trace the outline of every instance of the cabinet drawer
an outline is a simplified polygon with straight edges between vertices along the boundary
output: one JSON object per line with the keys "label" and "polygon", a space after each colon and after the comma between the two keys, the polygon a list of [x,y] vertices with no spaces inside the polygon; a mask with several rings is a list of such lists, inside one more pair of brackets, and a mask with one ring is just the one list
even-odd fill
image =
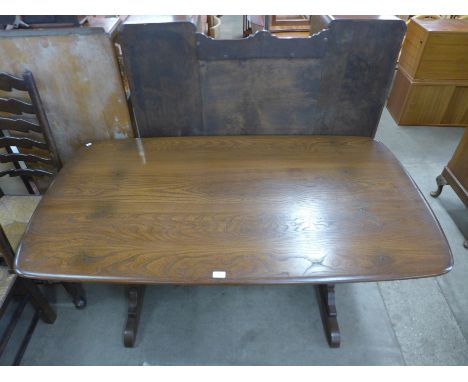
{"label": "cabinet drawer", "polygon": [[387,105],[389,111],[397,123],[403,125],[435,125],[458,126],[468,126],[468,82],[458,84],[451,82],[436,82],[412,81],[407,77],[402,70],[398,70],[390,94]]}

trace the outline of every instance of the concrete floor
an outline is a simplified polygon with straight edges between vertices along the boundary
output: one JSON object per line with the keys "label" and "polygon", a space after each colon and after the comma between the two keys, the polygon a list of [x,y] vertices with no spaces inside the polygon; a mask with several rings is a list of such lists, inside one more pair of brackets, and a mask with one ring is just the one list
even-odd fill
{"label": "concrete floor", "polygon": [[[468,271],[468,251],[463,246],[464,235],[468,237],[468,211],[449,186],[438,199],[431,198],[428,193],[436,188],[435,179],[450,158],[463,133],[462,128],[420,127],[398,127],[385,109],[375,137],[390,148],[413,178],[436,215],[446,235],[453,252],[455,263],[453,271],[441,277],[393,282],[350,284],[339,285],[336,289],[339,322],[342,334],[342,347],[331,350],[326,343],[312,286],[204,287],[154,286],[147,288],[136,347],[130,350],[123,347],[121,333],[125,322],[126,304],[124,287],[101,284],[86,284],[88,307],[81,311],[76,310],[59,285],[46,287],[46,292],[57,310],[58,319],[52,326],[39,322],[23,360],[23,365],[468,365],[468,289],[466,278]],[[3,357],[0,364],[8,362],[8,357]]]}

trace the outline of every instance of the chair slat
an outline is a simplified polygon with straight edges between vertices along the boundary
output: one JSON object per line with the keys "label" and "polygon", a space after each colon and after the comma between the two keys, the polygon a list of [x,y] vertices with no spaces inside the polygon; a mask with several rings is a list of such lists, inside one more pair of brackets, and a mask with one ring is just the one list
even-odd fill
{"label": "chair slat", "polygon": [[12,91],[12,89],[15,89],[23,91],[27,91],[27,87],[24,81],[20,78],[11,75],[7,73],[1,72],[0,75],[0,89],[4,91]]}
{"label": "chair slat", "polygon": [[47,143],[28,138],[11,137],[9,136],[7,137],[0,137],[0,147],[15,146],[25,148],[30,148],[35,147],[40,148],[48,151],[48,147]]}
{"label": "chair slat", "polygon": [[6,112],[14,114],[20,114],[25,113],[34,114],[35,112],[33,105],[30,103],[11,98],[0,98],[0,111]]}
{"label": "chair slat", "polygon": [[27,132],[32,131],[36,132],[41,133],[41,128],[38,124],[22,119],[16,119],[0,117],[0,130],[11,130],[23,132]]}
{"label": "chair slat", "polygon": [[22,176],[51,176],[55,175],[54,173],[46,170],[40,169],[12,169],[8,170],[0,171],[0,177],[7,175],[11,177]]}
{"label": "chair slat", "polygon": [[0,163],[5,163],[18,161],[29,162],[40,162],[48,164],[52,164],[52,162],[53,162],[51,158],[44,157],[32,154],[13,153],[15,154],[0,154]]}

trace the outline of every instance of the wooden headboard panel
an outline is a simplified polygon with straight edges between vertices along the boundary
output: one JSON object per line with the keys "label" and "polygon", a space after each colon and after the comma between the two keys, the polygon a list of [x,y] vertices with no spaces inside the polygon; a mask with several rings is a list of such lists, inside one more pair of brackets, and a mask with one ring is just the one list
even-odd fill
{"label": "wooden headboard panel", "polygon": [[119,37],[124,57],[124,63],[130,86],[132,103],[138,132],[141,137],[160,136],[207,135],[280,134],[318,134],[374,136],[392,79],[397,57],[405,30],[405,22],[396,18],[392,19],[334,20],[322,31],[308,38],[279,39],[264,30],[248,38],[237,40],[215,40],[195,32],[195,25],[188,22],[141,24],[123,24]]}

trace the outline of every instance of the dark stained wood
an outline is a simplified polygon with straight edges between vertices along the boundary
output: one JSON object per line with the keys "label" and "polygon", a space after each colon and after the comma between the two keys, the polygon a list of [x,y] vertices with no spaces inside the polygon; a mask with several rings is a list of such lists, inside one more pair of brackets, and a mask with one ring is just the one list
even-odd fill
{"label": "dark stained wood", "polygon": [[129,287],[128,294],[129,302],[127,320],[123,333],[124,347],[132,347],[135,345],[136,337],[138,330],[139,323],[143,302],[145,287],[144,285],[133,285]]}
{"label": "dark stained wood", "polygon": [[20,301],[13,312],[11,318],[5,328],[2,332],[2,336],[0,338],[0,357],[2,356],[5,349],[8,343],[21,316],[24,309],[28,303],[29,295],[24,295]]}
{"label": "dark stained wood", "polygon": [[44,139],[47,143],[47,147],[49,151],[55,166],[58,171],[62,167],[62,163],[54,140],[51,132],[49,122],[46,115],[43,104],[34,79],[32,72],[26,71],[23,75],[24,81],[27,86],[29,96],[31,100],[33,106],[34,112],[40,125],[42,129]]}
{"label": "dark stained wood", "polygon": [[40,162],[44,163],[49,164],[53,161],[52,160],[51,158],[30,154],[24,154],[18,153],[20,154],[1,154],[0,157],[0,161],[1,163],[5,163],[14,161],[35,162]]}
{"label": "dark stained wood", "polygon": [[[120,35],[120,43],[124,51],[125,67],[131,90],[131,100],[136,121],[136,135],[143,137],[154,135],[173,136],[188,135],[193,131],[202,131],[201,103],[199,82],[199,69],[196,55],[195,26],[189,22],[175,22],[160,24],[128,24]],[[147,61],[150,54],[151,60]]]}
{"label": "dark stained wood", "polygon": [[72,298],[74,304],[77,309],[83,309],[87,306],[86,294],[83,287],[81,283],[68,283],[64,282],[66,283],[62,283],[63,287]]}
{"label": "dark stained wood", "polygon": [[337,313],[335,299],[335,289],[334,285],[328,284],[322,285],[316,285],[317,296],[319,307],[326,336],[330,347],[335,348],[340,347],[341,338],[340,331],[337,320]]}
{"label": "dark stained wood", "polygon": [[0,137],[0,147],[13,146],[25,148],[30,148],[35,147],[46,150],[48,149],[47,143],[33,139],[29,138],[11,137]]}
{"label": "dark stained wood", "polygon": [[450,185],[461,200],[468,208],[468,129],[466,129],[458,146],[450,161],[436,180],[438,186],[437,190],[431,193],[431,196],[437,197],[442,193],[443,186]]}
{"label": "dark stained wood", "polygon": [[[95,281],[134,284],[264,284],[297,283],[333,284],[341,282],[390,280],[439,275],[452,268],[451,252],[437,221],[415,185],[392,154],[383,144],[364,137],[296,136],[234,136],[137,139],[99,142],[81,149],[59,174],[36,210],[18,250],[16,261],[17,273],[26,277],[74,281]],[[225,278],[217,278],[217,272],[225,272]]]}
{"label": "dark stained wood", "polygon": [[12,248],[8,239],[1,225],[0,226],[0,254],[1,256],[4,260],[7,266],[10,270],[13,269],[14,265],[14,260],[15,254],[13,248]]}
{"label": "dark stained wood", "polygon": [[[0,146],[6,149],[7,154],[0,154],[1,163],[11,162],[15,168],[0,172],[0,177],[5,175],[20,176],[29,193],[36,194],[48,187],[48,182],[38,181],[38,177],[45,175],[52,175],[60,169],[62,164],[54,141],[51,133],[49,124],[33,75],[29,70],[22,74],[22,79],[5,73],[1,73],[2,90],[9,91],[15,89],[25,91],[30,103],[20,99],[12,98],[6,99],[0,98],[0,111],[5,111],[7,116],[0,117]],[[33,151],[23,150],[37,148],[48,151],[48,158]],[[42,137],[43,141],[37,140],[38,132]],[[21,115],[24,113],[32,114],[27,117]],[[34,169],[30,167],[30,163],[35,163]],[[22,117],[17,117],[13,114],[18,114]]]}
{"label": "dark stained wood", "polygon": [[12,169],[0,171],[0,177],[6,175],[8,175],[12,177],[19,176],[52,176],[55,174],[51,172],[41,169],[31,169],[25,168],[23,169]]}
{"label": "dark stained wood", "polygon": [[437,186],[437,190],[432,192],[431,195],[435,198],[439,196],[442,192],[443,186],[450,185],[463,203],[468,207],[468,129],[465,129],[463,136],[447,166],[445,166],[441,174],[436,178]]}
{"label": "dark stained wood", "polygon": [[[42,320],[47,323],[53,323],[57,316],[34,282],[28,279],[19,279],[18,281],[27,291],[31,298],[30,300],[39,312]],[[1,225],[0,226],[0,256],[4,259],[7,266],[12,271],[14,267],[14,260],[15,254],[13,249]]]}
{"label": "dark stained wood", "polygon": [[141,137],[201,135],[273,135],[310,134],[374,136],[387,95],[406,24],[397,18],[384,20],[376,19],[334,19],[325,30],[307,38],[279,39],[264,31],[243,40],[214,40],[196,33],[194,24],[180,22],[137,24],[124,24],[121,29],[120,40],[123,52],[125,71],[128,78],[137,129]]}
{"label": "dark stained wood", "polygon": [[15,99],[9,98],[0,98],[0,111],[11,113],[13,114],[34,113],[34,111],[33,107],[30,103]]}
{"label": "dark stained wood", "polygon": [[16,119],[6,118],[0,117],[0,130],[11,130],[23,132],[28,132],[32,131],[37,132],[42,132],[41,128],[38,124],[22,119]]}
{"label": "dark stained wood", "polygon": [[[329,46],[328,41],[329,31],[325,31],[314,38],[303,38],[295,40],[294,43],[287,39],[278,38],[266,31],[259,31],[254,35],[244,39],[220,40],[214,40],[202,34],[197,34],[196,37],[198,59],[203,62],[216,61],[221,61],[233,63],[239,60],[256,59],[260,59],[262,63],[266,64],[268,59],[284,59],[290,60],[283,62],[286,66],[297,59],[319,59],[324,57]],[[278,79],[281,77],[275,73]]]}
{"label": "dark stained wood", "polygon": [[41,318],[45,323],[51,324],[55,322],[56,318],[56,313],[50,305],[47,300],[33,280],[27,279],[20,279],[20,282],[24,285],[31,297],[30,302],[36,309],[38,311]]}
{"label": "dark stained wood", "polygon": [[40,316],[38,311],[36,310],[32,319],[27,329],[27,331],[21,343],[12,365],[15,366],[19,366],[29,343],[33,333],[37,325]]}
{"label": "dark stained wood", "polygon": [[464,133],[460,142],[456,150],[448,164],[447,167],[450,172],[456,180],[456,182],[452,182],[451,184],[454,189],[453,183],[457,183],[459,190],[455,190],[460,198],[468,208],[468,129],[465,129]]}
{"label": "dark stained wood", "polygon": [[27,88],[22,78],[20,78],[4,72],[0,72],[0,90],[7,91],[11,91],[15,89],[22,91],[26,91],[28,89]]}

